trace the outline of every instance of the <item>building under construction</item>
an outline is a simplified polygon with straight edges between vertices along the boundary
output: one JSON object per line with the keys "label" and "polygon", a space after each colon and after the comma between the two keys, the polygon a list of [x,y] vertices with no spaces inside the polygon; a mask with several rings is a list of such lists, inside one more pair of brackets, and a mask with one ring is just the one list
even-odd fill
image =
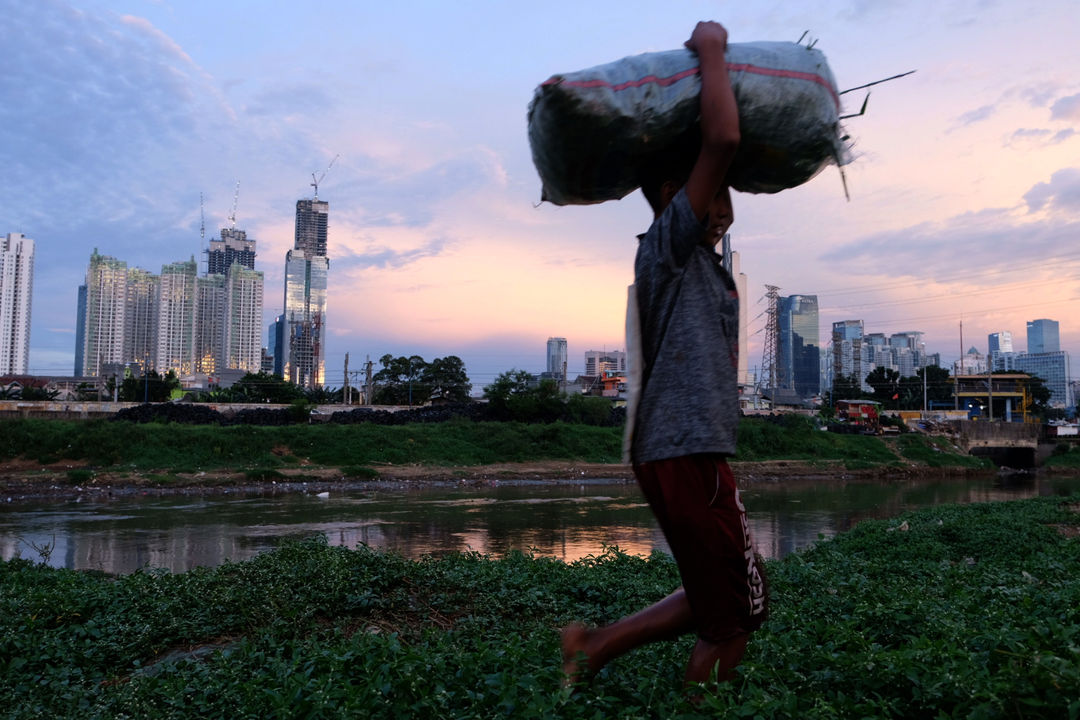
{"label": "building under construction", "polygon": [[325,383],[325,347],[327,288],[329,260],[326,254],[328,230],[328,203],[316,198],[297,201],[294,248],[287,251],[284,290],[284,312],[279,318],[275,332],[280,334],[280,341],[274,343],[284,356],[277,366],[278,372],[288,381],[306,388],[315,388]]}

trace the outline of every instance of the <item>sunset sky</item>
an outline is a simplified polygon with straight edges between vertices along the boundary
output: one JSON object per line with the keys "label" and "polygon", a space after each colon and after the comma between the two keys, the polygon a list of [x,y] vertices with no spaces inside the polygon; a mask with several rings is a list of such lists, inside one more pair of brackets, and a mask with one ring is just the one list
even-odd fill
{"label": "sunset sky", "polygon": [[[5,18],[0,28],[0,233],[21,232],[37,241],[30,370],[44,375],[72,373],[77,289],[93,249],[150,270],[200,253],[200,192],[204,193],[208,239],[226,223],[240,181],[237,224],[258,242],[256,268],[266,273],[265,321],[281,312],[284,256],[291,243],[296,199],[311,196],[312,173],[321,174],[337,156],[318,193],[330,206],[327,384],[340,387],[345,352],[352,368],[383,355],[461,356],[477,390],[508,368],[542,371],[548,336],[568,338],[570,373],[583,371],[585,350],[623,349],[625,287],[631,280],[636,236],[652,218],[640,193],[603,205],[561,208],[542,203],[525,132],[525,112],[535,86],[549,77],[638,53],[680,47],[698,19],[718,19],[728,28],[731,42],[815,38],[842,90],[915,68],[916,74],[872,89],[866,116],[845,121],[857,157],[846,169],[850,202],[834,167],[800,188],[769,196],[736,195],[732,238],[749,281],[750,369],[761,363],[764,284],[819,297],[823,338],[834,320],[863,319],[867,332],[924,331],[928,349],[950,364],[963,346],[986,350],[987,333],[1009,330],[1017,350],[1026,349],[1025,322],[1039,317],[1059,320],[1063,348],[1080,358],[1080,2],[1056,1],[837,2],[320,2],[99,0],[0,0]],[[865,94],[843,96],[854,113]]]}

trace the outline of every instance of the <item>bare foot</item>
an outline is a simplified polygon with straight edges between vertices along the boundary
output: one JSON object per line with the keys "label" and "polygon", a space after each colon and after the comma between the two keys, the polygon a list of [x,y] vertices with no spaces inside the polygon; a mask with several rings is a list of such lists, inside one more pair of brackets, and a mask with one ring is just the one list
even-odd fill
{"label": "bare foot", "polygon": [[575,623],[564,627],[561,632],[561,643],[564,678],[564,686],[572,688],[580,682],[588,680],[600,667],[594,665],[594,659],[590,652],[590,640],[593,633],[580,624]]}

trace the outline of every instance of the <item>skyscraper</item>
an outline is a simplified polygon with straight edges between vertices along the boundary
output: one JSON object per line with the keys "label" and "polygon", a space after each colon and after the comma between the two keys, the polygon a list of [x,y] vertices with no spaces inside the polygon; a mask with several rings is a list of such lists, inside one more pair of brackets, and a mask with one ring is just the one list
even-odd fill
{"label": "skyscraper", "polygon": [[125,262],[108,256],[99,255],[96,247],[90,257],[85,284],[85,313],[83,321],[82,374],[89,376],[101,376],[106,364],[123,364],[125,320],[127,303],[127,266]]}
{"label": "skyscraper", "polygon": [[816,295],[792,295],[780,299],[778,381],[781,388],[794,389],[802,399],[810,398],[820,393],[820,353],[818,304]]}
{"label": "skyscraper", "polygon": [[143,372],[153,368],[156,362],[160,281],[158,276],[140,268],[128,268],[127,273],[127,287],[125,303],[124,330],[124,348],[121,362],[137,364]]}
{"label": "skyscraper", "polygon": [[191,375],[195,370],[197,299],[197,264],[193,258],[188,261],[175,262],[163,266],[160,278],[160,295],[156,366],[157,371],[164,374],[172,369],[178,376]]}
{"label": "skyscraper", "polygon": [[988,335],[988,350],[991,355],[998,353],[1009,353],[1013,352],[1012,333],[1008,331],[1001,331],[996,333],[992,333]]}
{"label": "skyscraper", "polygon": [[78,287],[77,296],[76,329],[75,352],[75,358],[73,374],[76,378],[84,375],[84,359],[86,328],[87,286],[83,284]]}
{"label": "skyscraper", "polygon": [[568,350],[567,339],[560,337],[549,337],[547,341],[547,356],[546,371],[549,376],[556,378],[560,380],[565,380],[566,367],[568,358]]}
{"label": "skyscraper", "polygon": [[262,351],[261,330],[263,301],[263,273],[234,263],[228,276],[224,294],[226,305],[224,335],[225,366],[230,369],[237,369],[255,373],[261,370]]}
{"label": "skyscraper", "polygon": [[1060,352],[1059,325],[1057,321],[1046,319],[1039,319],[1027,322],[1027,350],[1028,354]]}
{"label": "skyscraper", "polygon": [[220,232],[220,240],[211,240],[207,255],[207,274],[227,275],[234,262],[253,270],[255,266],[255,240],[247,240],[246,231],[234,228],[222,228]]}
{"label": "skyscraper", "polygon": [[1038,353],[1018,353],[1013,360],[1014,369],[1040,378],[1051,392],[1050,405],[1055,407],[1064,408],[1073,406],[1074,398],[1072,397],[1070,359],[1067,352],[1058,350]]}
{"label": "skyscraper", "polygon": [[326,255],[328,228],[328,202],[316,200],[297,200],[294,248],[288,251],[286,257],[284,304],[286,358],[282,366],[283,376],[291,382],[309,388],[321,386],[325,380],[325,348],[327,289],[329,260]]}
{"label": "skyscraper", "polygon": [[226,275],[218,273],[214,273],[196,279],[196,322],[193,372],[211,375],[221,370],[225,365],[225,327],[227,323]]}
{"label": "skyscraper", "polygon": [[33,240],[18,233],[9,233],[0,242],[0,374],[26,374],[28,365],[34,257],[35,244]]}
{"label": "skyscraper", "polygon": [[295,249],[304,251],[313,256],[327,256],[328,228],[328,203],[324,201],[314,200],[297,200],[295,231]]}
{"label": "skyscraper", "polygon": [[833,323],[832,328],[833,362],[833,375],[834,381],[841,376],[854,376],[857,382],[861,384],[865,379],[868,371],[864,363],[863,344],[863,320],[848,320]]}

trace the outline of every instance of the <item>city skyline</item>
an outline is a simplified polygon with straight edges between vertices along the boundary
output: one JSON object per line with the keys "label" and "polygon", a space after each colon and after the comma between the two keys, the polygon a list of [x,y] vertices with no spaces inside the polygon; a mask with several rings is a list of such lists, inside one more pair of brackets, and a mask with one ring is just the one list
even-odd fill
{"label": "city skyline", "polygon": [[[548,336],[565,336],[572,347],[622,348],[626,285],[631,281],[634,239],[649,223],[648,207],[638,194],[601,206],[556,208],[541,203],[523,120],[533,88],[548,77],[639,52],[680,47],[696,21],[710,15],[727,25],[733,41],[796,40],[806,29],[826,55],[842,90],[915,68],[915,75],[872,89],[866,115],[845,121],[857,158],[845,170],[850,202],[835,167],[797,189],[770,196],[736,195],[732,242],[748,275],[749,368],[761,365],[763,285],[778,285],[783,295],[817,295],[822,325],[858,316],[873,328],[923,329],[929,353],[940,352],[945,366],[960,355],[959,322],[966,340],[1011,327],[1019,346],[1021,323],[1036,317],[1058,318],[1063,351],[1080,352],[1080,319],[1068,310],[1080,297],[1072,239],[1080,227],[1080,86],[1071,71],[1079,54],[1068,30],[1080,24],[1077,4],[808,2],[715,7],[600,2],[583,6],[557,2],[535,23],[522,24],[513,8],[494,4],[460,7],[421,2],[406,8],[329,2],[311,9],[123,0],[44,0],[9,7],[6,78],[0,80],[0,161],[19,182],[0,195],[0,232],[21,232],[38,242],[29,370],[56,375],[72,368],[76,329],[72,314],[87,252],[96,245],[141,267],[200,252],[200,192],[205,193],[207,221],[224,226],[237,215],[270,257],[281,257],[293,243],[292,205],[339,155],[319,187],[319,197],[334,205],[326,384],[340,387],[344,355],[459,355],[478,387],[510,368],[543,370],[542,344]],[[264,328],[273,318],[285,269],[274,265],[265,277]],[[843,95],[846,112],[858,112],[865,93]],[[304,41],[322,52],[301,52]]]}

